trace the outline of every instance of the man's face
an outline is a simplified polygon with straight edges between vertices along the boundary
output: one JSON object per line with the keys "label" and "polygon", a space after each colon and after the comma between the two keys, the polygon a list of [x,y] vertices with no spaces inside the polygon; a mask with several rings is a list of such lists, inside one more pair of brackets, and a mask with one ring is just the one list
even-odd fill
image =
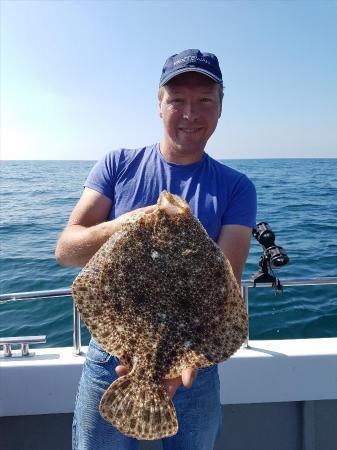
{"label": "man's face", "polygon": [[209,138],[213,133],[215,129],[221,113],[221,104],[219,92],[219,85],[214,82],[208,77],[196,72],[188,72],[175,77],[166,84],[162,90],[162,97],[159,104],[160,110],[160,116],[163,120],[165,135],[164,137],[168,144],[176,149],[182,150],[189,153],[193,152],[199,152],[203,150]]}

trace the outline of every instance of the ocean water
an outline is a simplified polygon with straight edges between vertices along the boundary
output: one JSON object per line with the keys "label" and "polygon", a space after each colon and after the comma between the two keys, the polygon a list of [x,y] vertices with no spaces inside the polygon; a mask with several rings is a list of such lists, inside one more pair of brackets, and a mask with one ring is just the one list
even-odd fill
{"label": "ocean water", "polygon": [[[1,217],[0,293],[54,289],[69,287],[79,270],[60,267],[54,259],[54,250],[57,239],[81,193],[83,183],[94,161],[2,161],[1,166]],[[290,264],[275,271],[280,280],[331,277],[337,277],[337,226],[337,159],[272,159],[268,160],[223,160],[224,163],[247,174],[255,183],[258,194],[258,222],[265,221],[269,223],[276,235],[276,243],[285,249],[290,258]],[[306,287],[285,288],[282,295],[275,295],[273,288],[249,289],[250,339],[272,339],[326,337],[337,336],[337,286]],[[14,302],[0,303],[0,336],[47,335],[47,346],[59,346],[72,345],[72,302],[70,297],[45,300],[29,300]],[[250,254],[242,279],[248,279],[257,270],[262,248],[253,237]],[[82,335],[84,344],[88,342],[88,334],[83,324]]]}

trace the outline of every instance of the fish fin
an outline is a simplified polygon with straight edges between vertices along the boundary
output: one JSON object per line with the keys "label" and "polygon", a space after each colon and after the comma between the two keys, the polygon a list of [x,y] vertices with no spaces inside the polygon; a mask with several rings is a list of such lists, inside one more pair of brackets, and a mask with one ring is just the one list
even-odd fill
{"label": "fish fin", "polygon": [[151,384],[146,384],[141,380],[136,380],[132,372],[120,378],[113,382],[104,394],[100,403],[100,412],[103,418],[108,421],[122,433],[126,435],[145,440],[153,440],[174,435],[178,430],[178,425],[175,408],[163,385]]}

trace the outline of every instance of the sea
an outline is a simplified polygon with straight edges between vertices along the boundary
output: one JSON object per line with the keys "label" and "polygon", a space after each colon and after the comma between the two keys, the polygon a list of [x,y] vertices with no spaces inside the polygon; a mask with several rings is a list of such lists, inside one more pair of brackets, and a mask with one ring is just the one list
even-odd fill
{"label": "sea", "polygon": [[[79,269],[60,267],[54,258],[55,244],[68,219],[70,212],[80,197],[84,181],[95,161],[1,161],[0,288],[1,294],[64,288],[69,288]],[[288,280],[333,277],[337,277],[337,159],[318,159],[272,159],[220,160],[225,164],[246,174],[255,184],[258,195],[258,222],[268,222],[274,233],[276,245],[282,246],[289,257],[289,263],[274,271],[281,284]],[[249,315],[250,339],[298,339],[337,336],[337,285],[323,286],[302,286],[284,287],[283,292],[277,292],[272,287],[249,289]],[[32,300],[0,302],[0,336],[48,335],[46,346],[72,346],[72,301],[71,297],[43,300]],[[264,249],[253,236],[250,253],[244,272],[243,279],[248,281],[259,269],[259,261]],[[82,343],[87,344],[90,336],[82,323]]]}

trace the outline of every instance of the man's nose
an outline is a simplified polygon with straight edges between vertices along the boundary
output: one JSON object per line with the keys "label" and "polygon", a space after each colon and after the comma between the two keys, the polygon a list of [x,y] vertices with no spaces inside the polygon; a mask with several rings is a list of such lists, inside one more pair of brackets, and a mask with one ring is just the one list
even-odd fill
{"label": "man's nose", "polygon": [[198,111],[196,106],[194,102],[185,102],[183,110],[183,118],[184,118],[191,121],[191,120],[195,120],[198,116]]}

